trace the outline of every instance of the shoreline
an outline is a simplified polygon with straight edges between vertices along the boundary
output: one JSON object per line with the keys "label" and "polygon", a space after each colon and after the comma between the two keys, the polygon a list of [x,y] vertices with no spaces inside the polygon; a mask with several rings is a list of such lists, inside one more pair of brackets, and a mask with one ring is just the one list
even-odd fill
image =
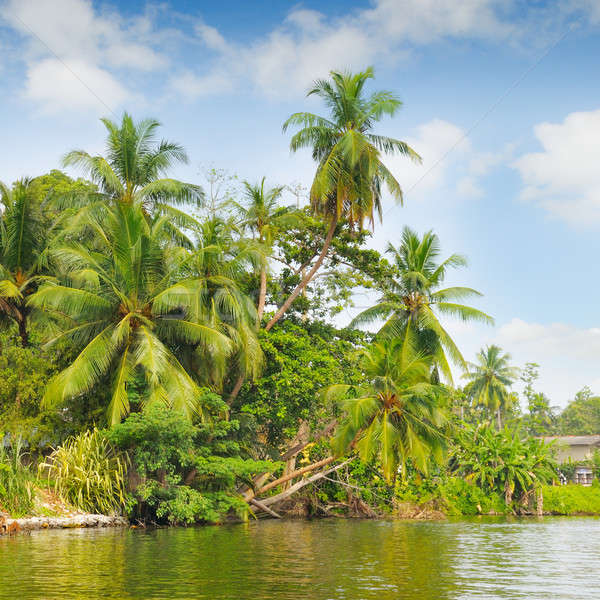
{"label": "shoreline", "polygon": [[100,528],[115,527],[129,527],[129,522],[125,517],[119,516],[111,516],[95,514],[83,514],[74,516],[62,517],[43,517],[4,518],[0,517],[0,535],[12,535],[22,532],[52,529]]}

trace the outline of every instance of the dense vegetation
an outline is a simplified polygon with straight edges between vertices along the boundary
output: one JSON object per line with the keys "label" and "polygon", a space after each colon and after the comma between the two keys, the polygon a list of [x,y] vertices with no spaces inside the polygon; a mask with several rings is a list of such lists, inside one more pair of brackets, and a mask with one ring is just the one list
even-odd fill
{"label": "dense vegetation", "polygon": [[[531,437],[558,432],[583,433],[600,432],[600,400],[584,389],[560,416],[534,387],[538,365],[516,370],[509,355],[495,345],[481,350],[474,364],[467,362],[443,324],[448,317],[492,323],[492,318],[468,303],[481,294],[468,286],[444,287],[449,270],[466,267],[466,258],[455,253],[443,259],[440,241],[433,231],[421,235],[407,227],[382,255],[368,247],[369,231],[380,217],[384,188],[401,203],[402,188],[383,161],[395,152],[418,162],[420,156],[404,142],[374,132],[376,124],[399,111],[401,103],[391,91],[365,92],[373,70],[355,74],[333,73],[308,92],[322,100],[329,114],[295,113],[284,123],[284,131],[292,127],[291,150],[310,149],[317,167],[305,208],[285,206],[286,186],[270,186],[265,177],[240,183],[221,170],[207,172],[210,191],[169,177],[171,168],[188,157],[178,144],[157,138],[159,122],[124,115],[120,124],[104,118],[107,135],[105,155],[93,156],[80,149],[66,153],[62,166],[78,168],[85,178],[76,180],[59,170],[1,187],[0,268],[0,509],[20,515],[33,510],[35,490],[45,486],[82,511],[127,512],[134,521],[190,524],[288,510],[314,514],[373,514],[398,510],[403,503],[429,503],[440,511],[461,514],[541,510],[542,489],[554,508],[560,503],[546,485],[558,477],[552,447]],[[332,317],[350,305],[356,289],[370,289],[378,298],[345,328],[335,327]],[[520,414],[518,400],[510,387],[520,376],[525,382],[526,413]],[[468,382],[461,389],[452,377],[462,373]]]}

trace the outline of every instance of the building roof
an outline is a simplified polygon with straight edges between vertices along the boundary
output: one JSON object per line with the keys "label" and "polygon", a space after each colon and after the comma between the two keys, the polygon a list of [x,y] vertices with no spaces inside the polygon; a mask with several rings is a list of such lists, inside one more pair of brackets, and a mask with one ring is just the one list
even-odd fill
{"label": "building roof", "polygon": [[600,445],[600,434],[595,435],[566,436],[548,436],[541,438],[546,442],[550,442],[556,440],[560,444],[565,444],[571,446],[585,446]]}

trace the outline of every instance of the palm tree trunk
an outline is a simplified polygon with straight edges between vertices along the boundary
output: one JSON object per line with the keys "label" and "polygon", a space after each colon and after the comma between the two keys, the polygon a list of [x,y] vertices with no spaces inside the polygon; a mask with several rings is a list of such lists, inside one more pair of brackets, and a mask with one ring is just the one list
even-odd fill
{"label": "palm tree trunk", "polygon": [[268,332],[281,318],[287,311],[293,302],[297,297],[306,287],[322,264],[328,251],[332,241],[338,221],[337,215],[332,218],[329,229],[320,254],[315,263],[308,273],[303,277],[301,281],[292,292],[268,323],[264,329]]}
{"label": "palm tree trunk", "polygon": [[497,422],[498,430],[499,432],[502,428],[502,424],[501,409],[499,406],[496,412]]}
{"label": "palm tree trunk", "polygon": [[245,374],[240,374],[228,398],[227,402],[230,407],[231,405],[238,395],[245,380]]}
{"label": "palm tree trunk", "polygon": [[267,280],[266,267],[262,266],[260,273],[260,286],[258,302],[257,310],[258,322],[258,327],[260,328],[265,306],[266,298]]}
{"label": "palm tree trunk", "polygon": [[22,347],[24,348],[29,346],[29,340],[27,326],[27,321],[26,317],[24,313],[22,313],[18,321],[18,332],[21,339]]}

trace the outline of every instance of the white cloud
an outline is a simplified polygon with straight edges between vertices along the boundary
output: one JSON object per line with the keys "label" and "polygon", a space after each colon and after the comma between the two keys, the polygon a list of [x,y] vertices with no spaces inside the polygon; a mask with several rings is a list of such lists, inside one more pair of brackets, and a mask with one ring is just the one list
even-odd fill
{"label": "white cloud", "polygon": [[526,154],[515,161],[514,166],[520,173],[525,185],[521,195],[523,199],[534,202],[552,214],[569,222],[579,224],[600,224],[600,170],[598,166],[598,156],[600,156],[600,110],[586,112],[575,112],[568,115],[562,123],[542,123],[535,126],[534,133],[542,147],[542,151]]}
{"label": "white cloud", "polygon": [[501,21],[496,12],[496,8],[499,3],[488,0],[461,0],[461,2],[450,2],[446,0],[379,0],[373,9],[366,11],[363,16],[376,29],[382,30],[383,35],[398,37],[420,43],[425,43],[449,36],[484,37],[504,37],[513,31],[513,27]]}
{"label": "white cloud", "polygon": [[214,72],[204,76],[198,76],[188,70],[173,77],[170,81],[169,86],[176,95],[179,95],[188,100],[192,100],[198,98],[232,90],[232,83],[230,79]]}
{"label": "white cloud", "polygon": [[410,136],[405,140],[422,158],[422,164],[415,163],[402,156],[397,156],[385,160],[388,167],[402,184],[405,193],[421,198],[440,188],[446,183],[448,168],[459,160],[464,160],[466,156],[471,154],[471,143],[465,136],[464,130],[455,124],[438,118],[418,126],[414,135]]}
{"label": "white cloud", "polygon": [[219,55],[208,76],[213,72],[228,76],[233,80],[250,80],[258,91],[272,96],[296,94],[303,91],[316,78],[324,76],[332,69],[361,68],[378,60],[396,62],[409,55],[407,43],[428,43],[447,37],[505,37],[512,31],[512,27],[502,22],[496,15],[497,0],[466,0],[458,4],[449,0],[377,0],[372,8],[350,11],[342,17],[330,19],[318,11],[298,8],[292,10],[282,24],[276,27],[262,39],[246,45],[237,45],[226,40],[218,30],[203,23],[196,27],[197,34],[205,46]]}
{"label": "white cloud", "polygon": [[[537,362],[540,366],[540,377],[535,388],[547,394],[553,404],[564,407],[576,392],[588,384],[595,391],[600,392],[600,379],[598,375],[598,365],[600,361],[600,328],[581,328],[565,323],[556,323],[544,324],[526,321],[519,318],[514,319],[495,328],[452,322],[447,325],[447,329],[456,341],[466,359],[472,361],[480,348],[490,344],[497,344],[506,352],[511,354],[513,364],[522,368],[526,362]],[[519,381],[514,388],[520,391],[523,386]],[[457,384],[461,381],[457,376]]]}
{"label": "white cloud", "polygon": [[[64,63],[52,58],[47,58],[35,63],[28,69],[25,93],[26,97],[40,104],[45,112],[54,112],[62,110],[86,109],[92,105],[104,112],[109,108],[117,107],[128,97],[128,93],[110,73],[84,61],[69,60],[67,69]],[[100,90],[102,95],[97,98],[90,90]]]}
{"label": "white cloud", "polygon": [[118,69],[150,71],[166,67],[168,60],[153,48],[153,25],[145,15],[127,20],[115,12],[97,12],[90,0],[56,0],[49,2],[34,0],[9,0],[0,10],[1,17],[28,40],[23,54],[27,67],[24,96],[36,103],[45,111],[97,108],[102,105],[95,96],[102,98],[103,102],[114,109],[130,95],[116,73]]}
{"label": "white cloud", "polygon": [[401,156],[386,158],[385,162],[392,172],[402,184],[405,194],[411,198],[422,199],[435,196],[439,198],[441,191],[453,200],[457,198],[476,199],[484,195],[481,181],[491,170],[505,162],[512,152],[512,146],[508,145],[498,152],[481,152],[474,149],[471,142],[464,129],[453,123],[437,118],[418,126],[413,134],[404,139],[422,158],[422,164],[412,162]]}
{"label": "white cloud", "polygon": [[246,44],[238,44],[226,39],[219,30],[202,22],[196,28],[197,35],[207,48],[216,53],[215,61],[197,76],[209,77],[217,73],[222,77],[227,77],[241,86],[250,83],[258,92],[271,96],[289,96],[304,91],[314,79],[326,75],[331,69],[362,68],[374,62],[392,64],[413,56],[413,48],[451,38],[479,39],[538,48],[556,38],[556,31],[564,31],[566,24],[576,18],[591,24],[600,19],[600,10],[595,0],[566,0],[547,6],[542,3],[530,3],[525,6],[515,0],[373,0],[368,8],[349,10],[342,16],[330,18],[318,11],[301,8],[293,8],[284,21],[261,38]]}

